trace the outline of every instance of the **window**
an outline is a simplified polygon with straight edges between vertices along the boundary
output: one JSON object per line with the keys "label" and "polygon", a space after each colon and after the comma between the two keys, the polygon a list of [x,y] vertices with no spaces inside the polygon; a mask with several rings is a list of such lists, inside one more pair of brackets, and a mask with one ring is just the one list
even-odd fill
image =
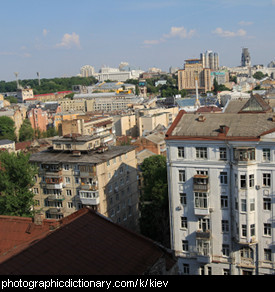
{"label": "window", "polygon": [[247,236],[247,225],[243,224],[242,227],[242,236],[245,237]]}
{"label": "window", "polygon": [[271,185],[271,174],[267,173],[263,173],[263,186],[266,187],[270,187]]}
{"label": "window", "polygon": [[250,189],[252,186],[253,188],[255,183],[254,180],[254,174],[250,174],[252,175],[249,175],[249,185]]}
{"label": "window", "polygon": [[73,203],[72,202],[68,202],[67,204],[68,208],[73,208]]}
{"label": "window", "polygon": [[189,275],[190,271],[189,273],[190,268],[189,270],[189,264],[183,264],[183,274],[185,275]]}
{"label": "window", "polygon": [[187,229],[187,217],[181,217],[181,228],[183,228]]}
{"label": "window", "polygon": [[267,261],[272,261],[272,253],[271,249],[264,249],[264,260]]}
{"label": "window", "polygon": [[179,170],[179,182],[185,182],[185,170]]}
{"label": "window", "polygon": [[207,193],[195,192],[195,207],[198,208],[208,208],[208,197]]}
{"label": "window", "polygon": [[250,200],[250,211],[255,211],[255,199],[253,198],[251,199]]}
{"label": "window", "polygon": [[269,210],[270,212],[271,208],[271,198],[263,198],[263,209],[265,210]]}
{"label": "window", "polygon": [[227,160],[227,152],[225,147],[220,147],[219,150],[220,160]]}
{"label": "window", "polygon": [[184,147],[178,147],[178,158],[184,158]]}
{"label": "window", "polygon": [[271,224],[269,223],[264,223],[264,235],[271,236]]}
{"label": "window", "polygon": [[67,164],[66,163],[63,167],[64,170],[69,170],[69,165]]}
{"label": "window", "polygon": [[183,205],[187,205],[187,198],[186,193],[180,193],[180,203]]}
{"label": "window", "polygon": [[270,162],[270,149],[268,148],[264,148],[263,151],[263,161],[266,162]]}
{"label": "window", "polygon": [[227,256],[228,257],[230,253],[230,250],[229,245],[225,244],[223,244],[222,247],[222,252],[223,256]]}
{"label": "window", "polygon": [[221,196],[221,208],[228,208],[228,196]]}
{"label": "window", "polygon": [[229,232],[229,221],[227,220],[222,220],[222,232]]}
{"label": "window", "polygon": [[220,183],[224,185],[227,185],[228,182],[227,177],[227,172],[220,172]]}
{"label": "window", "polygon": [[200,239],[198,239],[197,242],[197,251],[199,255],[208,256],[209,254],[210,249],[210,245],[209,241],[204,240]]}
{"label": "window", "polygon": [[242,188],[246,188],[246,175],[240,175],[240,187]]}
{"label": "window", "polygon": [[210,231],[210,220],[206,218],[201,218],[198,220],[199,224],[199,230],[203,231],[204,232],[208,231],[209,229]]}
{"label": "window", "polygon": [[250,227],[250,236],[255,236],[255,224],[251,224]]}
{"label": "window", "polygon": [[70,184],[70,177],[65,177],[65,182],[69,184]]}
{"label": "window", "polygon": [[246,212],[247,210],[247,203],[246,199],[241,199],[241,210],[242,212]]}
{"label": "window", "polygon": [[70,189],[67,189],[66,192],[67,197],[68,196],[72,196],[72,193]]}
{"label": "window", "polygon": [[207,159],[207,147],[196,147],[196,158],[201,159]]}
{"label": "window", "polygon": [[240,252],[242,258],[246,258],[253,259],[254,255],[253,256],[253,251],[252,249],[248,247],[245,247],[241,249]]}

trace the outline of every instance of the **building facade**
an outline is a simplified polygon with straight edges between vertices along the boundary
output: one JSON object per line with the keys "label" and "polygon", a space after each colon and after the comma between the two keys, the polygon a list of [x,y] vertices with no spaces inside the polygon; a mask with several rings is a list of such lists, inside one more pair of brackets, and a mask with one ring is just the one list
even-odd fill
{"label": "building facade", "polygon": [[185,89],[187,91],[195,93],[196,87],[196,79],[198,83],[198,88],[199,92],[207,93],[206,92],[211,90],[212,85],[211,80],[211,69],[207,68],[204,68],[201,59],[190,59],[185,61],[185,65],[184,69],[178,71],[178,86],[179,90]]}
{"label": "building facade", "polygon": [[275,274],[275,250],[274,246],[275,232],[274,226],[275,164],[275,118],[273,113],[255,112],[251,109],[245,113],[223,114],[186,114],[182,110],[166,134],[169,193],[171,240],[171,247],[178,258],[180,274],[209,274],[218,275]]}
{"label": "building facade", "polygon": [[138,220],[138,208],[137,165],[134,146],[106,147],[101,147],[99,136],[68,135],[54,139],[52,149],[34,154],[30,157],[30,162],[35,163],[38,168],[38,175],[36,178],[36,183],[33,188],[35,195],[34,199],[36,203],[35,209],[41,211],[46,218],[58,219],[66,216],[85,206],[89,206],[100,213],[118,223],[133,230],[137,230]]}

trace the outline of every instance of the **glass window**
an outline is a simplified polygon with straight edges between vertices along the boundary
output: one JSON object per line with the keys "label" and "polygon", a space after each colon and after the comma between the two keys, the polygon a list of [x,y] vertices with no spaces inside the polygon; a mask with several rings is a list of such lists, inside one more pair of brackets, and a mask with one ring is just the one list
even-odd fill
{"label": "glass window", "polygon": [[208,208],[208,197],[207,193],[195,192],[195,207],[198,208]]}
{"label": "glass window", "polygon": [[178,157],[180,158],[184,158],[184,147],[178,147]]}
{"label": "glass window", "polygon": [[207,147],[196,147],[196,158],[201,159],[207,159]]}

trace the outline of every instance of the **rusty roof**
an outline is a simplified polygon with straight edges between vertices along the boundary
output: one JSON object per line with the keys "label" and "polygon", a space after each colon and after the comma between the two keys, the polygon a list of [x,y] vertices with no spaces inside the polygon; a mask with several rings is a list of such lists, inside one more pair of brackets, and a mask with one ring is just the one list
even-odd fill
{"label": "rusty roof", "polygon": [[10,257],[0,264],[0,274],[31,275],[132,275],[144,274],[160,259],[166,259],[166,268],[170,269],[176,264],[169,252],[152,241],[119,225],[112,222],[105,217],[87,208],[84,208],[58,221],[61,226],[45,236],[28,245],[25,249]]}

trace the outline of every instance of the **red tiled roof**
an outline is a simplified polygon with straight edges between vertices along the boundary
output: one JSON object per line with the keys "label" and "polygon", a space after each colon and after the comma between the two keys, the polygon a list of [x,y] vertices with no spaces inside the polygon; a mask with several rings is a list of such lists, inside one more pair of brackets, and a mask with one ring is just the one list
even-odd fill
{"label": "red tiled roof", "polygon": [[37,225],[34,223],[32,218],[19,217],[11,216],[0,216],[0,263],[15,253],[19,252],[21,250],[33,241],[50,232],[51,227],[57,224],[57,220],[43,220],[42,225]]}
{"label": "red tiled roof", "polygon": [[0,274],[12,274],[21,275],[25,274],[52,275],[109,275],[113,274],[120,275],[136,275],[145,273],[161,258],[166,259],[166,268],[170,270],[176,263],[165,249],[161,248],[152,241],[138,234],[128,230],[112,222],[101,215],[91,210],[84,208],[58,221],[61,224],[59,228],[49,234],[45,237],[31,245],[16,255],[8,259],[0,265]]}

